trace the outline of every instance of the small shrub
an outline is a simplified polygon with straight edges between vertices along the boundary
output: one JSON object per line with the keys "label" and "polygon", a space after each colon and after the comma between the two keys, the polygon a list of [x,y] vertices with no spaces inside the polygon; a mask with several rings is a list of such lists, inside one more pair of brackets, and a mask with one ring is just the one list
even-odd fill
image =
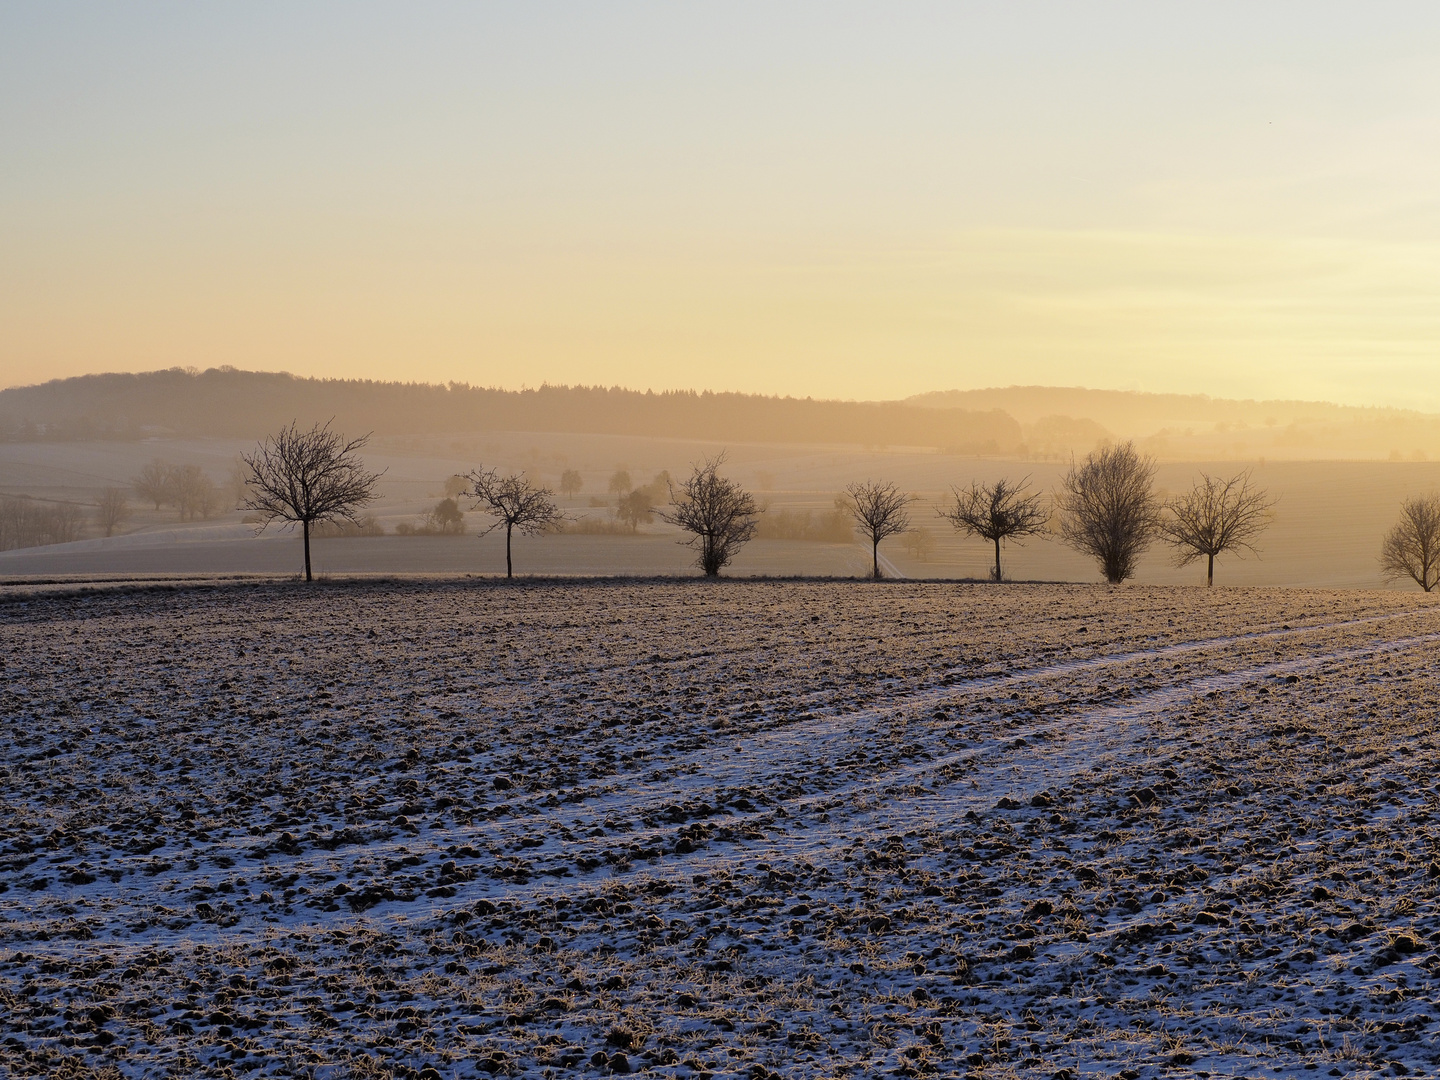
{"label": "small shrub", "polygon": [[359,516],[355,521],[343,519],[319,522],[312,529],[312,535],[322,538],[342,538],[382,536],[385,532],[384,527],[372,513]]}
{"label": "small shrub", "polygon": [[557,531],[567,535],[600,535],[635,536],[639,533],[621,520],[587,516],[566,524]]}

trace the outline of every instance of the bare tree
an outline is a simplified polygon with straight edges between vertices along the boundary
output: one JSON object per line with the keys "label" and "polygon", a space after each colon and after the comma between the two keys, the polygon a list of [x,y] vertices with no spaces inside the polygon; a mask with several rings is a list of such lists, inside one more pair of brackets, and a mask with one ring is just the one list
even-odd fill
{"label": "bare tree", "polygon": [[66,502],[37,501],[28,496],[15,497],[0,497],[0,550],[71,542],[79,537],[82,525],[79,506]]}
{"label": "bare tree", "polygon": [[241,456],[250,473],[247,483],[249,494],[241,508],[262,515],[261,531],[276,519],[302,526],[306,582],[312,579],[310,544],[311,526],[318,522],[344,520],[358,524],[359,509],[376,499],[375,486],[381,474],[367,472],[357,452],[368,442],[368,435],[349,441],[329,429],[329,424],[302,431],[293,423],[260,444],[252,454]]}
{"label": "bare tree", "polygon": [[105,537],[112,537],[115,532],[130,516],[130,510],[124,491],[118,488],[110,487],[103,491],[97,503],[96,516],[96,523],[103,530]]}
{"label": "bare tree", "polygon": [[1271,510],[1276,503],[1265,492],[1250,485],[1250,472],[1244,471],[1226,480],[1201,473],[1201,479],[1190,492],[1175,496],[1166,504],[1171,515],[1160,524],[1162,538],[1177,549],[1176,566],[1185,566],[1203,557],[1207,559],[1207,587],[1213,586],[1214,558],[1226,552],[1255,551],[1254,542],[1269,524]]}
{"label": "bare tree", "polygon": [[173,467],[159,459],[155,459],[142,468],[141,472],[131,480],[131,487],[141,500],[153,503],[155,510],[159,510],[162,504],[173,501]]}
{"label": "bare tree", "polygon": [[241,507],[249,492],[248,484],[250,473],[249,469],[242,457],[238,456],[233,461],[226,479],[225,490],[225,498],[229,504],[228,509],[234,510]]}
{"label": "bare tree", "polygon": [[719,475],[718,470],[725,459],[724,452],[693,467],[692,474],[678,490],[670,489],[671,510],[659,513],[662,519],[692,534],[684,543],[699,550],[697,562],[707,577],[718,576],[720,569],[729,564],[735,554],[755,533],[759,511],[751,495],[737,483]]}
{"label": "bare tree", "polygon": [[996,582],[1002,581],[1001,542],[1007,539],[1019,542],[1028,537],[1046,533],[1051,514],[1040,492],[1026,493],[1027,478],[1015,485],[1003,478],[990,485],[974,483],[967,489],[952,488],[954,504],[951,509],[938,512],[958,530],[990,541],[994,544],[995,563],[991,577]]}
{"label": "bare tree", "polygon": [[498,519],[479,535],[483,536],[500,527],[505,527],[507,577],[513,577],[511,540],[513,531],[517,529],[524,535],[535,535],[558,528],[566,518],[556,504],[549,489],[532,485],[522,473],[501,477],[496,470],[479,468],[467,475],[471,485],[469,493],[476,500],[478,509]]}
{"label": "bare tree", "polygon": [[580,473],[573,469],[565,469],[560,477],[559,486],[561,493],[568,497],[572,497],[583,488],[583,479]]}
{"label": "bare tree", "polygon": [[209,518],[219,504],[219,494],[213,483],[200,467],[192,464],[171,469],[171,482],[172,496],[182,521],[198,517]]}
{"label": "bare tree", "polygon": [[856,531],[871,540],[873,577],[878,580],[881,576],[878,560],[878,544],[888,537],[905,532],[911,526],[907,506],[914,501],[914,496],[900,491],[893,482],[868,481],[863,483],[854,483],[846,487],[844,508],[854,520]]}
{"label": "bare tree", "polygon": [[1152,488],[1156,467],[1153,459],[1141,456],[1130,442],[1094,450],[1077,466],[1072,462],[1056,501],[1062,513],[1061,535],[1068,544],[1096,559],[1107,581],[1116,585],[1132,575],[1139,557],[1155,539],[1161,523],[1160,503]]}
{"label": "bare tree", "polygon": [[1382,573],[1387,580],[1408,576],[1429,593],[1440,581],[1440,495],[1432,494],[1407,500],[1402,505],[1400,518],[1384,539],[1381,554]]}

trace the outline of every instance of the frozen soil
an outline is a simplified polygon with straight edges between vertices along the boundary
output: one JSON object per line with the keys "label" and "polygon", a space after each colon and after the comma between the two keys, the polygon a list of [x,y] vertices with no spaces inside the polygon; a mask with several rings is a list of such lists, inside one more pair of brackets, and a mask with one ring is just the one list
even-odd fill
{"label": "frozen soil", "polygon": [[1440,611],[1428,597],[1391,593],[811,582],[360,582],[258,583],[6,598],[0,607],[0,1071],[17,1076],[438,1076],[517,1075],[1118,1077],[1438,1074],[1439,704]]}

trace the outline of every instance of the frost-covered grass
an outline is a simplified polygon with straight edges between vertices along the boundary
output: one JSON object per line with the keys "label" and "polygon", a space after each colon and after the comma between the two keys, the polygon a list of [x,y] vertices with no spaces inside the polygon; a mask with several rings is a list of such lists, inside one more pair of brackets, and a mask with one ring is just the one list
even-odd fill
{"label": "frost-covered grass", "polygon": [[1440,613],[1428,598],[1401,594],[838,583],[676,581],[581,583],[415,582],[254,585],[40,597],[0,604],[0,1068],[15,1075],[560,1076],[644,1069],[658,1075],[1222,1076],[1436,1074],[1440,851],[1436,838]]}

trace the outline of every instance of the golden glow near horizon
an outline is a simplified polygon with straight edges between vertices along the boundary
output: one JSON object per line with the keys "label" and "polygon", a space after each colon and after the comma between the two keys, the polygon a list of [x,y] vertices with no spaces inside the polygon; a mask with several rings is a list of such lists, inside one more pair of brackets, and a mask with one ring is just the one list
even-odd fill
{"label": "golden glow near horizon", "polygon": [[926,390],[1031,383],[1440,407],[1440,10],[1429,6],[1026,5],[625,7],[304,5],[86,8],[7,5],[0,23],[0,386],[95,371],[226,365],[306,374],[519,386],[553,382],[724,389],[855,398],[892,398]]}

